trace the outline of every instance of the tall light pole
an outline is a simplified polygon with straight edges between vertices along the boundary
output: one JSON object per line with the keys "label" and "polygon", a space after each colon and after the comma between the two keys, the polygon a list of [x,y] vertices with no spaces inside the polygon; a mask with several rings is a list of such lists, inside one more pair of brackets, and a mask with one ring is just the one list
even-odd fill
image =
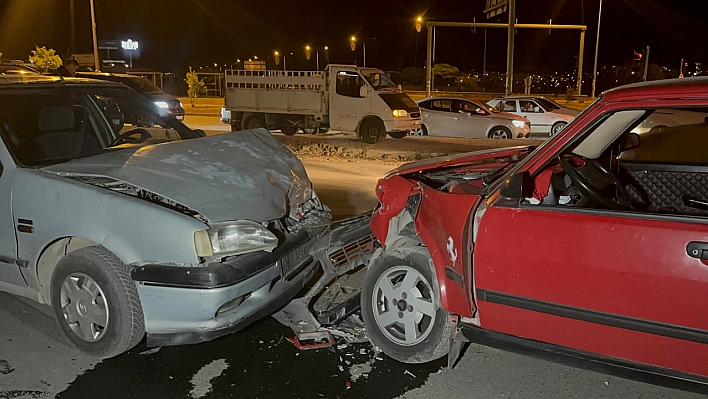
{"label": "tall light pole", "polygon": [[97,40],[96,27],[95,13],[94,6],[94,0],[90,0],[91,15],[92,23],[93,48],[94,54],[94,64],[95,68],[94,68],[96,72],[100,72],[99,60]]}
{"label": "tall light pole", "polygon": [[515,29],[516,15],[515,17],[516,4],[516,0],[509,0],[508,7],[508,15],[509,19],[508,28],[507,60],[507,73],[505,89],[505,95],[510,95],[513,91],[513,85],[514,81],[513,77],[514,63],[514,49]]}
{"label": "tall light pole", "polygon": [[598,63],[599,37],[600,39],[600,28],[602,9],[602,0],[599,3],[598,22],[595,53],[594,63],[591,98],[595,98],[596,92],[597,69]]}
{"label": "tall light pole", "polygon": [[74,0],[70,0],[70,25],[71,23],[70,29],[71,27],[70,34],[70,51],[72,55],[72,57],[75,53],[75,7]]}

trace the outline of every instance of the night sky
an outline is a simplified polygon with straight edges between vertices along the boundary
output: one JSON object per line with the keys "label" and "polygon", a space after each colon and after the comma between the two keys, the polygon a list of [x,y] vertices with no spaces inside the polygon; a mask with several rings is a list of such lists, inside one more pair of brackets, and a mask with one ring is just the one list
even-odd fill
{"label": "night sky", "polygon": [[[271,63],[274,49],[287,53],[287,69],[314,69],[314,52],[311,62],[305,60],[304,47],[308,43],[315,48],[330,47],[330,62],[361,64],[361,46],[353,53],[348,46],[348,39],[352,34],[371,39],[367,44],[367,64],[390,70],[399,70],[407,66],[423,66],[425,58],[426,30],[416,33],[412,19],[424,13],[426,19],[442,21],[488,21],[482,12],[485,0],[460,1],[446,0],[431,1],[373,0],[350,1],[124,0],[95,0],[99,39],[131,39],[140,41],[141,53],[134,61],[135,67],[149,67],[164,71],[181,71],[187,66],[228,64],[257,55]],[[604,0],[599,64],[608,66],[623,63],[632,57],[634,51],[651,45],[651,61],[673,68],[685,57],[687,62],[708,62],[708,5],[705,0]],[[0,0],[0,50],[5,58],[26,59],[35,43],[54,48],[62,55],[68,52],[70,45],[70,23],[69,0]],[[539,71],[572,70],[579,47],[579,33],[568,31],[540,31],[518,30],[515,63],[518,71]],[[554,24],[587,24],[585,67],[588,72],[592,67],[599,0],[518,0],[517,16],[520,23],[543,23],[552,17]],[[484,31],[479,29],[476,34],[464,28],[438,28],[436,62],[446,62],[465,70],[482,70]],[[505,71],[506,31],[491,28],[488,32],[487,71]],[[91,53],[89,0],[76,0],[77,53]]]}

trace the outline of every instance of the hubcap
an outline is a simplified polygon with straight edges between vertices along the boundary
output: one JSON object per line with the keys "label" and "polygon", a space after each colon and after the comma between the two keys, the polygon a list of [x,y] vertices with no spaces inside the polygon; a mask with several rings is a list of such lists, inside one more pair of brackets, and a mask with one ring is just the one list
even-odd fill
{"label": "hubcap", "polygon": [[411,346],[419,343],[426,339],[432,330],[435,321],[436,311],[433,302],[433,291],[430,285],[419,271],[408,266],[397,266],[387,270],[375,283],[372,301],[375,322],[379,328],[390,341],[402,346]]}
{"label": "hubcap", "polygon": [[553,135],[555,135],[562,131],[565,126],[566,125],[561,124],[560,125],[556,125],[553,130]]}
{"label": "hubcap", "polygon": [[492,138],[499,139],[504,139],[508,138],[506,131],[500,129],[492,132]]}
{"label": "hubcap", "polygon": [[109,317],[109,311],[105,295],[97,283],[90,277],[82,273],[74,273],[67,277],[62,284],[60,292],[61,306],[65,321],[72,331],[81,339],[88,342],[98,341],[104,334],[108,325]]}

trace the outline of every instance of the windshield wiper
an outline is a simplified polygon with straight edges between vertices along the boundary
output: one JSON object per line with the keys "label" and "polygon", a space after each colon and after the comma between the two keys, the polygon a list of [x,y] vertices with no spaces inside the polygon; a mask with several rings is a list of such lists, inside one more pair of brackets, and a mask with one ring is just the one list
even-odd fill
{"label": "windshield wiper", "polygon": [[504,166],[499,168],[492,171],[484,177],[483,182],[485,186],[489,185],[505,174],[507,170],[517,162],[509,162]]}

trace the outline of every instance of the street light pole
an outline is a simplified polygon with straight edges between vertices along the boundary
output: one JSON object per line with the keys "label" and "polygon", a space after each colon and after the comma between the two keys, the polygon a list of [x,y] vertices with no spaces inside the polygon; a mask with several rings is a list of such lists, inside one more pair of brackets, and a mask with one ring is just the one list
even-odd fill
{"label": "street light pole", "polygon": [[363,41],[363,67],[366,67],[366,41]]}
{"label": "street light pole", "polygon": [[516,7],[516,0],[509,0],[508,7],[509,20],[508,27],[507,61],[507,78],[505,90],[505,95],[508,95],[513,92],[513,88],[514,52],[515,27],[516,19],[515,13]]}
{"label": "street light pole", "polygon": [[75,7],[74,0],[70,0],[70,15],[71,13],[70,19],[71,27],[70,25],[71,30],[70,39],[70,51],[72,55],[72,57],[75,53]]}
{"label": "street light pole", "polygon": [[591,97],[595,99],[596,89],[597,72],[598,60],[599,41],[600,35],[600,27],[602,11],[602,0],[600,0],[599,4],[598,23],[597,31],[596,44],[594,64]]}
{"label": "street light pole", "polygon": [[94,68],[96,72],[100,72],[99,59],[97,41],[96,26],[95,13],[94,4],[94,0],[90,0],[91,13],[92,25],[93,47],[94,55],[94,64],[95,68]]}

